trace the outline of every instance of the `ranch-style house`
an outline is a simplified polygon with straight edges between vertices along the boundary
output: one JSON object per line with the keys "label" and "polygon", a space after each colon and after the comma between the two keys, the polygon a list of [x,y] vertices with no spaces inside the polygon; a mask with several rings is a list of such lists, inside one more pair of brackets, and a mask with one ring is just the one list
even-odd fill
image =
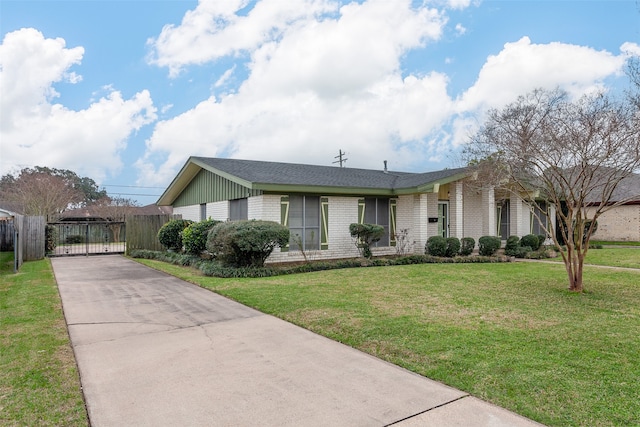
{"label": "ranch-style house", "polygon": [[174,214],[181,214],[182,218],[197,221],[209,218],[226,221],[253,219],[275,221],[287,226],[292,234],[288,247],[276,249],[267,262],[303,261],[302,247],[306,256],[318,259],[358,257],[358,251],[349,232],[350,223],[371,223],[383,226],[387,234],[373,247],[373,255],[388,255],[397,253],[399,243],[407,253],[423,253],[426,241],[431,236],[479,238],[484,235],[500,236],[504,241],[509,235],[543,234],[539,222],[523,199],[501,194],[491,186],[479,186],[468,169],[460,168],[421,173],[395,172],[382,168],[378,170],[218,158],[190,157],[156,203],[161,206],[172,206]]}

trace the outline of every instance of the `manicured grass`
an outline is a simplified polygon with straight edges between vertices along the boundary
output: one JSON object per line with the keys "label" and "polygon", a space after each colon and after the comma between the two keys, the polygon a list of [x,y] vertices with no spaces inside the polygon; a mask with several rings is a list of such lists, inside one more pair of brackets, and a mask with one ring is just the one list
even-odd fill
{"label": "manicured grass", "polygon": [[632,268],[640,268],[640,248],[626,248],[623,246],[619,246],[621,247],[598,249],[589,249],[584,263],[590,264]]}
{"label": "manicured grass", "polygon": [[623,426],[640,425],[640,286],[640,272],[618,271],[587,267],[585,274],[586,293],[569,293],[563,265],[544,263],[469,264],[434,264],[337,270],[257,279],[222,279],[202,276],[197,270],[146,260],[138,261],[206,287],[240,302],[292,322],[433,379],[440,381],[550,426]]}
{"label": "manicured grass", "polygon": [[590,240],[590,244],[593,245],[615,246],[633,246],[640,247],[640,242],[628,241],[608,241]]}
{"label": "manicured grass", "polygon": [[19,273],[12,274],[13,253],[0,253],[0,426],[87,426],[88,423],[77,370],[62,311],[59,296],[49,259],[24,263]]}

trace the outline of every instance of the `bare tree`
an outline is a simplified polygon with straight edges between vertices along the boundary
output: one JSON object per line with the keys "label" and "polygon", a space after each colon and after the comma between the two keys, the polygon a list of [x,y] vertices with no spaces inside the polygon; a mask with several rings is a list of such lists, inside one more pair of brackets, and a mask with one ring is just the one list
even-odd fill
{"label": "bare tree", "polygon": [[[548,226],[545,231],[559,248],[568,276],[570,291],[583,292],[583,263],[589,247],[589,240],[601,214],[627,201],[611,199],[619,183],[640,167],[640,113],[637,105],[628,101],[616,101],[603,94],[585,96],[575,102],[563,91],[535,90],[502,109],[491,111],[484,126],[465,149],[465,159],[477,167],[478,179],[514,194],[523,195],[538,218],[550,214],[550,205],[536,202],[535,191],[542,192],[539,196],[555,205],[560,237]],[[592,209],[584,209],[590,201]]]}
{"label": "bare tree", "polygon": [[80,203],[83,199],[83,193],[78,189],[73,187],[61,177],[42,172],[30,171],[21,173],[18,177],[3,177],[0,186],[0,199],[20,206],[24,214],[31,215],[41,215],[50,219],[63,212],[70,206]]}

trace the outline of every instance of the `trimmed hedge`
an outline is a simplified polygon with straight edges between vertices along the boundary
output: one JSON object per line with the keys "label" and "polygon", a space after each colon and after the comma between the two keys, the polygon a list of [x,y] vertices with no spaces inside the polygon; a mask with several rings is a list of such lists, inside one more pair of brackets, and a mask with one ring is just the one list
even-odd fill
{"label": "trimmed hedge", "polygon": [[529,234],[522,237],[520,244],[523,247],[529,247],[534,251],[538,250],[542,242],[540,242],[538,236],[537,236],[533,234]]}
{"label": "trimmed hedge", "polygon": [[509,236],[506,242],[504,253],[508,256],[516,256],[518,249],[520,245],[520,239],[519,237],[514,235],[515,236]]}
{"label": "trimmed hedge", "polygon": [[473,238],[469,237],[463,237],[461,240],[461,245],[460,254],[463,256],[468,256],[472,254],[475,247],[475,241]]}
{"label": "trimmed hedge", "polygon": [[447,241],[443,236],[435,235],[437,236],[432,236],[428,238],[425,247],[425,254],[437,257],[442,257],[446,256],[447,248]]}
{"label": "trimmed hedge", "polygon": [[288,228],[276,222],[269,221],[245,220],[217,224],[209,232],[206,245],[207,250],[217,259],[226,265],[238,267],[262,267],[265,261],[276,247],[285,247],[289,241],[290,233]]}
{"label": "trimmed hedge", "polygon": [[177,251],[181,251],[183,246],[182,239],[182,231],[194,222],[193,221],[181,219],[171,219],[161,227],[158,232],[158,239],[160,243],[168,249]]}
{"label": "trimmed hedge", "polygon": [[446,245],[445,256],[448,257],[453,257],[459,254],[461,246],[460,240],[458,238],[454,237],[450,237],[446,239]]}
{"label": "trimmed hedge", "polygon": [[371,249],[371,244],[379,241],[384,234],[384,229],[381,225],[363,223],[365,224],[353,223],[349,225],[350,236],[356,239],[356,245],[362,257],[370,259],[373,255]]}
{"label": "trimmed hedge", "polygon": [[183,242],[185,252],[191,254],[198,255],[205,251],[209,231],[216,225],[222,222],[213,219],[210,219],[199,222],[192,223],[182,231],[182,244]]}
{"label": "trimmed hedge", "polygon": [[499,237],[491,236],[481,236],[478,241],[479,245],[479,254],[483,256],[491,256],[495,254],[501,245],[501,240]]}
{"label": "trimmed hedge", "polygon": [[207,260],[193,255],[170,252],[143,250],[134,250],[130,253],[132,258],[150,259],[182,266],[189,266],[200,269],[207,276],[213,276],[223,278],[249,278],[264,277],[348,268],[375,267],[418,264],[453,263],[493,263],[510,262],[507,257],[485,257],[481,256],[446,258],[427,255],[412,255],[395,258],[377,258],[366,260],[360,258],[308,263],[290,266],[244,267],[234,267],[225,265],[216,260]]}

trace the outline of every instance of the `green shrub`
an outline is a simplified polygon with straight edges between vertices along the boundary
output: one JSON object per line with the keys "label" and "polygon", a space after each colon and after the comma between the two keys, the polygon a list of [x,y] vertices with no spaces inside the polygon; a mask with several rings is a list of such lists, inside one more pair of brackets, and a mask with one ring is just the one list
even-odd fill
{"label": "green shrub", "polygon": [[374,224],[364,224],[352,223],[349,227],[350,234],[355,240],[355,244],[362,256],[369,259],[372,257],[371,246],[375,242],[379,241],[384,234],[385,230],[382,226]]}
{"label": "green shrub", "polygon": [[547,239],[546,235],[542,234],[538,235],[537,235],[540,247],[541,246],[542,246],[546,240]]}
{"label": "green shrub", "polygon": [[506,242],[504,253],[508,256],[516,256],[517,251],[520,243],[520,239],[519,237],[514,235],[515,236],[509,236]]}
{"label": "green shrub", "polygon": [[475,247],[475,241],[473,238],[469,237],[463,237],[461,240],[461,245],[460,254],[464,256],[468,256],[472,254]]}
{"label": "green shrub", "polygon": [[500,247],[501,245],[501,240],[499,237],[491,236],[481,236],[478,241],[479,245],[479,254],[483,256],[493,256]]}
{"label": "green shrub", "polygon": [[53,253],[57,245],[58,237],[58,232],[56,227],[51,225],[46,225],[45,230],[45,247],[46,253]]}
{"label": "green shrub", "polygon": [[189,220],[177,219],[172,219],[163,225],[158,232],[158,239],[162,245],[171,250],[181,251],[183,246],[182,239],[182,231],[194,222]]}
{"label": "green shrub", "polygon": [[182,231],[182,242],[186,253],[197,255],[201,254],[206,248],[208,233],[213,227],[221,222],[212,219],[208,219],[200,222],[196,222],[191,224]]}
{"label": "green shrub", "polygon": [[447,242],[445,238],[441,236],[432,236],[428,238],[425,247],[425,254],[426,254],[438,257],[444,257],[446,254],[447,246]]}
{"label": "green shrub", "polygon": [[532,252],[533,252],[532,248],[529,246],[518,246],[516,250],[515,257],[518,258],[526,258]]}
{"label": "green shrub", "polygon": [[530,247],[534,251],[538,250],[541,244],[540,240],[539,240],[538,236],[537,236],[533,234],[529,234],[524,236],[523,236],[521,240],[521,246],[526,247],[526,246]]}
{"label": "green shrub", "polygon": [[453,257],[459,254],[461,246],[461,243],[459,239],[455,237],[450,237],[446,239],[446,245],[445,256],[448,257]]}
{"label": "green shrub", "polygon": [[209,252],[218,260],[229,266],[242,267],[262,267],[265,261],[275,248],[285,246],[289,241],[289,229],[275,222],[250,220],[246,221],[227,222],[218,224],[209,231],[206,247]]}
{"label": "green shrub", "polygon": [[84,243],[85,239],[84,236],[80,235],[70,235],[65,238],[65,243],[68,244],[77,244]]}

